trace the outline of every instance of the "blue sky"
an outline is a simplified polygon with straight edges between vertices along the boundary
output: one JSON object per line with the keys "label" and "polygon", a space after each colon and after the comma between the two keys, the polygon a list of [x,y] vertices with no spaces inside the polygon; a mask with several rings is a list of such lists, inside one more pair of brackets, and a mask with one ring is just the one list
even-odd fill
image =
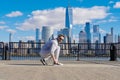
{"label": "blue sky", "polygon": [[[9,40],[9,33],[12,33],[12,41],[17,41],[21,40],[25,41],[30,40],[34,40],[35,38],[35,28],[42,28],[42,26],[49,26],[54,27],[55,30],[60,30],[58,29],[64,28],[65,20],[65,9],[68,4],[68,0],[0,0],[0,41],[8,42]],[[78,35],[80,31],[84,29],[84,25],[87,21],[91,23],[91,27],[96,24],[99,25],[101,34],[102,34],[103,37],[106,33],[110,33],[110,28],[113,27],[114,29],[114,35],[118,35],[120,32],[120,1],[118,0],[69,0],[70,5],[73,9],[73,25],[74,23],[73,29],[74,35],[74,39],[78,40]]]}

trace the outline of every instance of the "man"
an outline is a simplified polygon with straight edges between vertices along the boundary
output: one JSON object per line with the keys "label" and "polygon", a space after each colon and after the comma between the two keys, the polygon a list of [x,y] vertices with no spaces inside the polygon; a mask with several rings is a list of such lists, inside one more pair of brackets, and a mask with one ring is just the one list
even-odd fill
{"label": "man", "polygon": [[60,34],[59,34],[57,38],[52,40],[49,40],[42,48],[40,53],[41,57],[40,61],[41,61],[43,65],[47,65],[46,60],[49,60],[47,59],[52,58],[53,60],[53,64],[56,65],[64,65],[58,61],[60,50],[60,46],[57,45],[62,42],[64,39],[64,35]]}

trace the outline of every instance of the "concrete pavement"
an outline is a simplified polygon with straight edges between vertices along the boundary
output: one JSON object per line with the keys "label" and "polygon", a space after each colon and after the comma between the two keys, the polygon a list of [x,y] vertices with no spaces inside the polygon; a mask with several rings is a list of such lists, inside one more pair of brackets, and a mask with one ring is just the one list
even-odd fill
{"label": "concrete pavement", "polygon": [[61,62],[65,64],[62,66],[52,66],[51,64],[48,66],[43,66],[39,61],[27,60],[20,60],[22,61],[15,60],[11,60],[9,61],[0,61],[0,80],[119,80],[120,78],[120,62],[101,61],[63,61]]}

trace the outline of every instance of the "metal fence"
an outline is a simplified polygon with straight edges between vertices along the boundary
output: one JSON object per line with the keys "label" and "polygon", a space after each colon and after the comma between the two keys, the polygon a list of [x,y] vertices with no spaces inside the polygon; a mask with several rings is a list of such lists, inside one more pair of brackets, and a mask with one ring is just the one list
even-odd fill
{"label": "metal fence", "polygon": [[3,57],[4,55],[4,43],[2,42],[0,42],[0,58],[3,59],[5,58]]}
{"label": "metal fence", "polygon": [[[69,43],[65,44],[61,44],[61,49],[62,47],[61,53],[67,56],[67,59],[73,58],[74,56],[74,60],[109,60],[110,58],[110,48],[111,44],[109,43],[103,44],[105,43],[88,43],[90,44],[86,43]],[[118,60],[120,60],[119,57],[120,59],[120,43],[114,43],[114,44],[116,48],[116,52]]]}
{"label": "metal fence", "polygon": [[[109,60],[110,58],[110,44],[98,43],[89,43],[91,44],[85,43],[62,43],[60,44],[59,44],[61,48],[60,55],[60,59],[63,60]],[[44,43],[27,42],[10,42],[8,46],[9,46],[7,50],[7,46],[5,47],[3,42],[1,42],[0,45],[0,54],[2,58],[0,59],[17,60],[36,60],[40,59],[40,57],[39,53],[41,49],[44,44]],[[114,43],[114,44],[116,48],[117,55],[117,59],[120,60],[119,57],[120,59],[120,43]]]}

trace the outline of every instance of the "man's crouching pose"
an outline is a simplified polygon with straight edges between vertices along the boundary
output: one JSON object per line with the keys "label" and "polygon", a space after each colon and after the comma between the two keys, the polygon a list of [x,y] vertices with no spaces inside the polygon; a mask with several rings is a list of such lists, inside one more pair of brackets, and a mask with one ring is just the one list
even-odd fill
{"label": "man's crouching pose", "polygon": [[43,65],[47,65],[46,60],[49,60],[47,59],[52,58],[54,62],[52,63],[55,65],[64,65],[58,61],[60,50],[60,46],[57,45],[62,42],[64,39],[64,35],[60,34],[59,34],[57,38],[52,40],[49,40],[42,48],[40,54],[41,58],[40,61],[41,61]]}

